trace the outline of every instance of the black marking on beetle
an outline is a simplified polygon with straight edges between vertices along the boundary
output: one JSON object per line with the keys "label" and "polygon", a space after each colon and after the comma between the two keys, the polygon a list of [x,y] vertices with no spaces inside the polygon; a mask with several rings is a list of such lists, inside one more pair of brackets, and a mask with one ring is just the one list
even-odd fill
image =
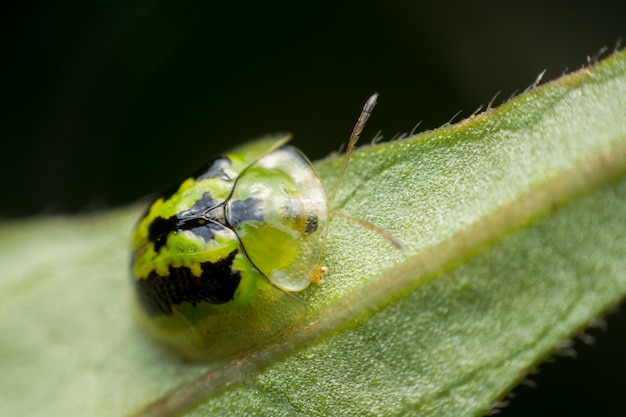
{"label": "black marking on beetle", "polygon": [[[226,227],[221,219],[215,216],[215,212],[219,209],[220,205],[217,201],[212,198],[210,192],[205,192],[200,199],[197,200],[190,209],[182,211],[174,216],[168,218],[158,217],[153,220],[150,225],[148,231],[148,239],[154,243],[154,250],[157,254],[161,248],[165,245],[169,234],[176,231],[181,232],[186,230],[190,230],[195,234],[201,237],[207,242],[214,238],[215,231]],[[208,208],[219,207],[214,211],[207,211]]]}
{"label": "black marking on beetle", "polygon": [[190,209],[177,214],[180,221],[178,225],[178,230],[190,230],[196,235],[202,238],[207,242],[213,239],[215,235],[214,231],[222,229],[226,227],[223,222],[223,213],[221,217],[216,216],[216,213],[222,213],[223,203],[219,203],[211,197],[210,192],[205,192],[200,199],[195,202]]}
{"label": "black marking on beetle", "polygon": [[219,204],[218,200],[214,200],[209,192],[204,192],[200,198],[201,199],[196,200],[190,209],[181,212],[177,214],[181,219],[185,217],[194,217],[203,214],[206,210]]}
{"label": "black marking on beetle", "polygon": [[173,314],[172,307],[188,302],[194,307],[201,303],[222,304],[232,301],[241,280],[241,272],[232,268],[234,259],[239,251],[235,249],[226,257],[214,263],[206,262],[201,265],[202,273],[200,277],[194,276],[188,267],[177,267],[169,266],[169,275],[165,277],[158,275],[153,269],[147,278],[134,280],[140,303],[149,316],[158,316],[162,315],[169,316]]}
{"label": "black marking on beetle", "polygon": [[171,217],[166,219],[162,217],[156,217],[150,224],[148,230],[148,239],[154,243],[154,250],[157,254],[161,248],[165,245],[169,233],[175,230],[178,220],[176,217]]}
{"label": "black marking on beetle", "polygon": [[201,237],[205,242],[210,242],[215,236],[215,231],[224,227],[222,225],[214,223],[208,223],[208,224],[198,227],[191,229],[192,233],[193,233],[197,236]]}
{"label": "black marking on beetle", "polygon": [[232,179],[225,171],[226,168],[232,165],[232,161],[226,156],[220,156],[213,159],[209,161],[194,173],[193,178],[196,180],[200,180],[210,178],[220,178],[224,180],[228,181]]}
{"label": "black marking on beetle", "polygon": [[238,227],[243,222],[253,220],[261,222],[265,221],[261,204],[262,199],[252,197],[245,200],[234,200],[229,202],[228,219],[229,224],[234,228]]}
{"label": "black marking on beetle", "polygon": [[308,236],[317,230],[319,223],[319,219],[317,215],[315,214],[311,214],[306,220],[305,235]]}

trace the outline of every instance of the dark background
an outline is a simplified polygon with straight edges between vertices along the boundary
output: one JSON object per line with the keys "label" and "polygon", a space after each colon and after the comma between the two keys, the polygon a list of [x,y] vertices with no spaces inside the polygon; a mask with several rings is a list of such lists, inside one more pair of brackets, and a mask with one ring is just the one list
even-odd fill
{"label": "dark background", "polygon": [[[610,53],[626,32],[624,1],[527,1],[511,6],[497,2],[337,1],[299,2],[277,1],[110,1],[95,3],[27,0],[0,5],[1,86],[0,101],[0,142],[2,147],[0,219],[47,213],[74,213],[129,204],[187,174],[213,154],[268,132],[292,131],[295,135],[294,143],[313,159],[325,156],[345,141],[365,99],[376,90],[382,95],[364,137],[368,141],[379,129],[387,138],[411,130],[421,120],[420,130],[438,127],[462,109],[456,120],[469,115],[500,91],[496,104],[530,85],[541,71],[547,70],[544,81],[579,68],[606,46]],[[559,358],[532,378],[537,388],[517,387],[517,398],[503,411],[502,416],[533,415],[626,415],[622,392],[626,387],[624,315],[610,315],[608,330],[590,330],[598,341],[592,348],[581,342],[573,344],[579,359]]]}

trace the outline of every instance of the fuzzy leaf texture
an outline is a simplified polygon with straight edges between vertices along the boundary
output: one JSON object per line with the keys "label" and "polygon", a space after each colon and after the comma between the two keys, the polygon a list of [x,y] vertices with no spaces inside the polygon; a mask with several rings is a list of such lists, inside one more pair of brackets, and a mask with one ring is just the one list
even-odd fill
{"label": "fuzzy leaf texture", "polygon": [[[626,56],[622,51],[600,63],[531,90],[500,106],[451,126],[393,142],[361,147],[353,156],[333,209],[375,223],[401,240],[406,248],[398,251],[373,232],[339,218],[333,218],[323,264],[329,268],[322,285],[310,288],[307,316],[276,341],[233,361],[221,363],[186,363],[162,351],[143,335],[130,314],[129,235],[143,207],[73,217],[28,219],[0,224],[0,408],[2,416],[83,416],[158,415],[221,416],[362,415],[483,416],[519,381],[563,343],[620,302],[626,291]],[[316,163],[325,185],[331,186],[341,164],[341,156]]]}

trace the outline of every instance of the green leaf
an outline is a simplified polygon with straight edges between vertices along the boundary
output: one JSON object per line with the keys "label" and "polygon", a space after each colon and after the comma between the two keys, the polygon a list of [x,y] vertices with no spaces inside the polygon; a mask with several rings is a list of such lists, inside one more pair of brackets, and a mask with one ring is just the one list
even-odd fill
{"label": "green leaf", "polygon": [[[363,147],[355,153],[333,209],[376,223],[401,240],[406,246],[401,252],[370,231],[335,217],[323,261],[329,270],[322,285],[310,290],[307,316],[274,343],[227,363],[198,364],[182,362],[162,351],[145,338],[130,314],[129,235],[142,207],[72,218],[29,219],[0,225],[0,363],[0,410],[7,416],[91,415],[95,416],[160,415],[183,411],[191,415],[388,415],[471,416],[483,414],[540,361],[619,302],[626,293],[626,122],[626,53],[619,53],[599,64],[530,91],[505,104],[455,125],[398,141]],[[342,158],[331,158],[316,164],[327,186],[332,186]]]}

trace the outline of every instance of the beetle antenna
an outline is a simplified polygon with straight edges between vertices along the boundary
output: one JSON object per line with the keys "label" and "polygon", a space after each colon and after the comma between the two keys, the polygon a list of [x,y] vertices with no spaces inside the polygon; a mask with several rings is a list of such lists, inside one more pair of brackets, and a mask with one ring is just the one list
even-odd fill
{"label": "beetle antenna", "polygon": [[[353,129],[347,145],[344,160],[336,182],[328,201],[329,211],[331,207],[348,166],[351,155],[362,132],[376,104],[378,93],[374,93],[366,102],[360,115]],[[388,232],[370,222],[340,213],[334,211],[330,211],[330,215],[352,222],[372,231],[377,233],[399,249],[403,248],[402,243]]]}
{"label": "beetle antenna", "polygon": [[[333,203],[350,160],[351,155],[366,124],[376,104],[378,93],[374,93],[366,102],[353,129],[347,144],[344,160],[335,184],[327,201],[329,214],[352,222],[377,233],[394,245],[397,249],[403,249],[402,243],[388,232],[381,228],[369,222],[336,212],[331,210],[332,203]],[[326,271],[327,268],[319,265],[324,248],[327,239],[328,223],[327,223],[316,263],[310,274],[310,279],[318,283],[322,283],[322,276]]]}
{"label": "beetle antenna", "polygon": [[374,232],[378,234],[400,250],[404,249],[404,244],[396,238],[390,233],[383,229],[370,222],[354,217],[346,215],[332,210],[331,215],[354,223],[358,225]]}
{"label": "beetle antenna", "polygon": [[366,124],[376,104],[376,101],[378,97],[378,93],[374,93],[366,102],[360,115],[353,129],[348,142],[343,163],[335,184],[328,200],[328,206],[330,207],[334,200],[347,168],[351,155]]}

